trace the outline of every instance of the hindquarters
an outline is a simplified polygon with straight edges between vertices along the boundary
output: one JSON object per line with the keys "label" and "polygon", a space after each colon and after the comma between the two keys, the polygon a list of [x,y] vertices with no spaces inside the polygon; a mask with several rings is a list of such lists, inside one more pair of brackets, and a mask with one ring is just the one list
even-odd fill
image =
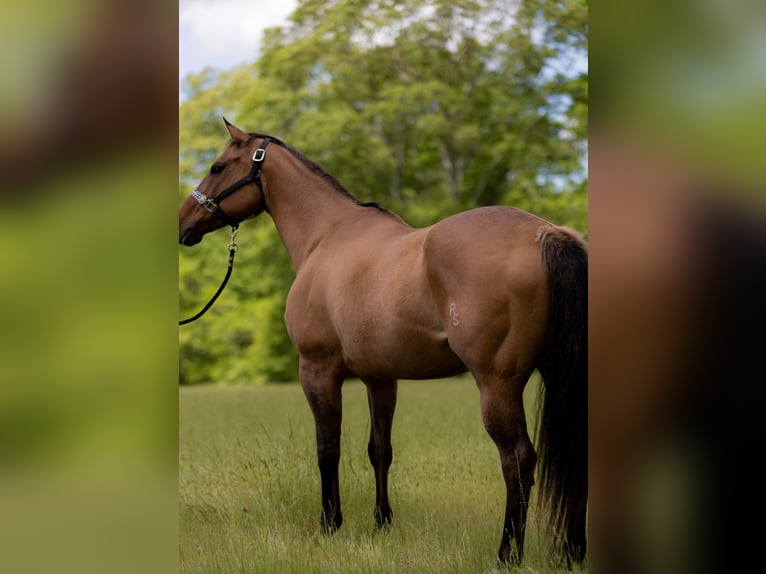
{"label": "hindquarters", "polygon": [[542,352],[547,321],[548,291],[546,267],[541,259],[536,237],[540,225],[550,225],[540,219],[520,210],[504,207],[486,207],[464,212],[444,220],[430,229],[423,246],[426,274],[432,297],[450,346],[471,372],[504,371],[534,369]]}

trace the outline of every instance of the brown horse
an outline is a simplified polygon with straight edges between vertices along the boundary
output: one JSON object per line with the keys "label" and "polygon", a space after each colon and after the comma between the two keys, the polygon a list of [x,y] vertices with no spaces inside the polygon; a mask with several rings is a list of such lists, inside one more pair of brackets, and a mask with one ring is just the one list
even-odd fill
{"label": "brown horse", "polygon": [[234,226],[265,211],[271,215],[297,274],[288,296],[285,318],[288,333],[299,354],[299,379],[315,419],[319,470],[321,475],[322,529],[330,533],[342,525],[338,475],[341,425],[341,386],[346,377],[357,376],[366,384],[371,420],[368,454],[376,477],[375,521],[380,528],[392,522],[387,483],[392,456],[391,431],[397,393],[397,379],[430,379],[471,371],[479,388],[484,426],[498,448],[508,497],[498,558],[521,561],[527,511],[537,457],[529,436],[522,401],[523,390],[534,369],[540,370],[546,391],[540,419],[540,485],[542,506],[549,513],[552,542],[570,560],[581,561],[585,556],[587,486],[587,250],[578,235],[516,208],[484,207],[457,214],[427,228],[413,229],[397,216],[375,204],[360,203],[319,166],[274,137],[245,132],[226,122],[231,141],[192,195],[180,206],[179,243],[189,246],[199,243],[204,235],[227,224]]}

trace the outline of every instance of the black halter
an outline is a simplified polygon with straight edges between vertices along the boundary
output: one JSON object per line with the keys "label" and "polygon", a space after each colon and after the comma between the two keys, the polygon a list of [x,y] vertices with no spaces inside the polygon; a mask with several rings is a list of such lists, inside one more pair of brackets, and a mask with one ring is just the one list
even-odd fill
{"label": "black halter", "polygon": [[242,187],[250,183],[255,183],[263,193],[261,180],[260,176],[263,162],[265,158],[265,149],[272,139],[264,137],[261,146],[255,150],[252,158],[253,164],[248,175],[233,184],[214,198],[209,198],[197,190],[194,190],[191,195],[199,204],[234,228],[237,228],[239,224],[242,220],[238,220],[232,217],[228,214],[220,207],[220,203],[226,198]]}

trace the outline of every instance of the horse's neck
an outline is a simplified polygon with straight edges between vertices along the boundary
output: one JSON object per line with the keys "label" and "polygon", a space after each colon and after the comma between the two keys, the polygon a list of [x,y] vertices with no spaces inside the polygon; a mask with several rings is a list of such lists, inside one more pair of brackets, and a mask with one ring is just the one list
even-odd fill
{"label": "horse's neck", "polygon": [[267,203],[276,227],[296,270],[300,268],[303,263],[326,235],[334,228],[353,218],[358,210],[363,209],[350,198],[333,188],[332,184],[302,166],[297,169],[284,171],[269,178],[267,192]]}

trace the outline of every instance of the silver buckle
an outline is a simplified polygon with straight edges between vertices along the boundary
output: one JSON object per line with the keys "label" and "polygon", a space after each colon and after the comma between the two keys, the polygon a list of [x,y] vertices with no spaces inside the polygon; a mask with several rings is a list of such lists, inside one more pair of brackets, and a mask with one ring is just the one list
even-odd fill
{"label": "silver buckle", "polygon": [[252,158],[253,162],[262,162],[265,158],[266,151],[265,148],[259,148],[255,150],[255,151]]}
{"label": "silver buckle", "polygon": [[208,211],[212,213],[216,211],[217,207],[217,205],[212,197],[206,201],[203,205]]}
{"label": "silver buckle", "polygon": [[209,212],[213,213],[217,208],[217,206],[213,198],[208,198],[203,194],[197,190],[195,190],[191,193],[191,197],[195,199],[199,204],[206,208]]}

